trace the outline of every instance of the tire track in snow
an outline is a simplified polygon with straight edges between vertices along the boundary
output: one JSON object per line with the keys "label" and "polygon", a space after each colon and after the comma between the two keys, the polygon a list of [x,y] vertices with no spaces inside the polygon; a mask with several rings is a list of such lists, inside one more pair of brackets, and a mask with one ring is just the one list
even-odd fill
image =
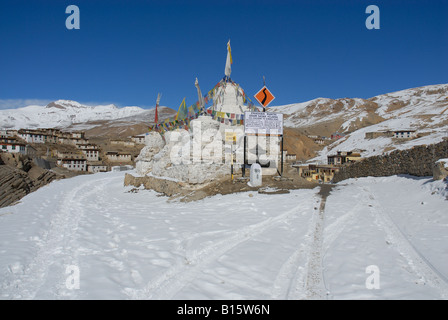
{"label": "tire track in snow", "polygon": [[171,299],[184,287],[193,281],[196,277],[200,275],[202,270],[208,265],[219,258],[227,252],[241,244],[249,240],[282,222],[296,215],[303,205],[299,205],[275,217],[269,218],[261,222],[241,228],[239,230],[232,232],[233,235],[220,240],[200,250],[194,252],[188,256],[188,263],[178,264],[170,268],[159,277],[151,281],[142,289],[125,288],[124,293],[131,299],[136,299],[140,300],[147,299]]}
{"label": "tire track in snow", "polygon": [[328,299],[329,293],[325,285],[322,262],[323,257],[324,225],[324,221],[326,200],[333,186],[322,184],[318,195],[320,199],[318,202],[319,206],[318,210],[314,212],[308,228],[307,234],[308,242],[299,244],[299,248],[295,251],[283,265],[274,283],[274,289],[271,297],[274,299],[291,299],[295,300],[304,299]]}
{"label": "tire track in snow", "polygon": [[[66,194],[57,206],[55,211],[51,215],[50,225],[39,242],[37,251],[33,258],[23,269],[23,273],[11,273],[9,278],[4,280],[2,286],[3,294],[9,291],[8,296],[12,299],[34,299],[42,286],[47,279],[50,267],[53,267],[53,262],[58,264],[64,269],[59,271],[59,281],[55,285],[57,292],[51,294],[62,295],[66,295],[65,288],[65,280],[68,275],[64,274],[66,265],[77,265],[77,254],[72,242],[76,240],[76,233],[79,222],[84,213],[83,207],[80,205],[87,194],[86,190],[92,185],[98,183],[98,180],[83,183],[79,185]],[[48,199],[37,211],[48,210]],[[55,261],[56,256],[63,256]]]}
{"label": "tire track in snow", "polygon": [[430,263],[422,253],[416,248],[390,216],[388,212],[383,208],[379,202],[374,196],[372,191],[369,187],[365,186],[363,188],[359,187],[361,191],[367,193],[369,196],[369,200],[373,205],[369,205],[370,212],[375,219],[375,223],[386,232],[387,238],[403,258],[405,258],[413,273],[422,281],[439,290],[443,299],[448,299],[448,278]]}
{"label": "tire track in snow", "polygon": [[326,200],[333,186],[331,185],[322,184],[319,194],[321,197],[319,212],[313,216],[314,231],[307,266],[307,274],[305,286],[306,299],[327,299],[329,294],[326,288],[323,273],[322,258],[322,247],[323,241],[324,221]]}
{"label": "tire track in snow", "polygon": [[[310,250],[313,239],[313,234],[315,230],[315,220],[311,218],[305,238],[307,239],[306,243],[297,243],[298,249],[293,252],[292,254],[281,267],[277,276],[274,282],[271,295],[271,299],[280,299],[285,300],[289,299],[294,300],[305,299],[306,297],[305,291],[307,274],[307,269],[309,258],[311,254]],[[315,212],[312,213],[314,216]]]}

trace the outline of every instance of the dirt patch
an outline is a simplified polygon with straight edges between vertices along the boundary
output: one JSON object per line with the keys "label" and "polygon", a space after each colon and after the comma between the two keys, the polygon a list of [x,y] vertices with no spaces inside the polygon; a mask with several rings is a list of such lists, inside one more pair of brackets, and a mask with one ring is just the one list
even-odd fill
{"label": "dirt patch", "polygon": [[288,154],[296,154],[297,160],[305,161],[312,158],[316,156],[318,151],[322,150],[322,146],[318,145],[311,139],[306,136],[300,129],[290,128],[284,128],[284,149],[288,151]]}
{"label": "dirt patch", "polygon": [[148,176],[142,177],[135,177],[129,174],[125,175],[125,186],[133,186],[137,188],[142,186],[146,189],[153,190],[162,194],[168,197],[170,201],[174,200],[184,202],[196,201],[219,194],[224,195],[243,192],[257,192],[261,194],[283,194],[295,189],[311,189],[317,187],[318,183],[307,181],[299,176],[296,169],[292,168],[286,168],[282,178],[278,175],[270,176],[263,176],[261,187],[253,187],[248,185],[249,180],[249,176],[245,177],[237,174],[232,181],[231,176],[221,178],[205,185],[191,185],[184,183],[160,179]]}
{"label": "dirt patch", "polygon": [[273,194],[288,193],[292,190],[297,189],[311,189],[317,186],[319,184],[310,182],[300,177],[296,171],[295,174],[284,174],[283,177],[275,176],[264,176],[262,180],[262,186],[258,187],[252,187],[248,185],[249,178],[237,177],[232,181],[230,178],[223,178],[199,189],[193,191],[188,194],[180,196],[180,200],[184,202],[194,201],[219,194],[225,195],[228,194],[252,191],[262,194]]}

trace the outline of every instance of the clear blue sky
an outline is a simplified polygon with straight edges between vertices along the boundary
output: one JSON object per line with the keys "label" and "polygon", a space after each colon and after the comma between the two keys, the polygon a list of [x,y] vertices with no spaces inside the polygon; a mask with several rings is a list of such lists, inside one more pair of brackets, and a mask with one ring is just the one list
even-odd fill
{"label": "clear blue sky", "polygon": [[[184,96],[188,106],[197,100],[194,82],[197,76],[204,94],[224,76],[227,40],[231,40],[233,60],[231,77],[252,97],[262,86],[262,76],[266,76],[267,87],[277,96],[272,105],[280,105],[305,101],[319,97],[337,98],[350,97],[369,98],[379,94],[425,85],[448,83],[448,0],[418,1],[371,0],[245,1],[194,1],[130,1],[62,0],[44,1],[0,0],[0,101],[10,100],[10,106],[16,106],[13,101],[70,99],[86,103],[113,103],[119,106],[154,106],[158,91],[162,93],[161,104],[177,109]],[[365,26],[367,5],[378,5],[380,12],[380,30],[368,30]],[[68,30],[65,25],[67,6],[74,4],[80,8],[80,30]]]}

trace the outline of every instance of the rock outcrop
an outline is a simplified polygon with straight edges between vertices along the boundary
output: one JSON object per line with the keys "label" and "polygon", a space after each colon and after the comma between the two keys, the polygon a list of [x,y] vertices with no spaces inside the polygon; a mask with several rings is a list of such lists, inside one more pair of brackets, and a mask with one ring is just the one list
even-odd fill
{"label": "rock outcrop", "polygon": [[4,207],[15,203],[28,194],[53,181],[64,177],[51,171],[36,166],[28,157],[18,154],[0,153],[0,207]]}

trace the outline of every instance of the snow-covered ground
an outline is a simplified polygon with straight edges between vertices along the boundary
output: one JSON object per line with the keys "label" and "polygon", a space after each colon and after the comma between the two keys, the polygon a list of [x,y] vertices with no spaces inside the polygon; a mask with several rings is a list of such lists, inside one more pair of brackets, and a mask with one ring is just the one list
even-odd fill
{"label": "snow-covered ground", "polygon": [[171,202],[152,191],[123,187],[124,172],[108,172],[56,181],[27,196],[17,205],[0,209],[0,299],[448,299],[448,238],[447,183],[426,178],[395,177],[348,180],[337,185],[326,199],[321,197],[319,187],[311,190],[294,190],[289,194],[267,195],[249,192],[223,196],[219,195],[192,203]]}

